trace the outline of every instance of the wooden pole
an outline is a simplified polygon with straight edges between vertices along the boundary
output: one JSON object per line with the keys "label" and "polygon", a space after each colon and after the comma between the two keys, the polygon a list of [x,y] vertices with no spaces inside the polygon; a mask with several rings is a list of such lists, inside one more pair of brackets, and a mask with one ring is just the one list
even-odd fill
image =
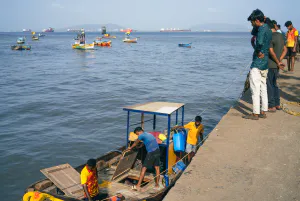
{"label": "wooden pole", "polygon": [[144,128],[144,113],[142,113],[141,116],[141,126],[143,130]]}

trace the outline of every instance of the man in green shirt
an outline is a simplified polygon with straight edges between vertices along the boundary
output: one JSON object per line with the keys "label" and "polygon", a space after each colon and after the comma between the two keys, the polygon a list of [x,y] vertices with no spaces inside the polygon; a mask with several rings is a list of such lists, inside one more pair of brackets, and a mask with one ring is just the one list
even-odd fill
{"label": "man in green shirt", "polygon": [[281,62],[284,58],[287,52],[287,48],[286,48],[284,39],[282,36],[282,34],[276,31],[275,24],[273,24],[274,21],[267,23],[270,28],[271,28],[272,34],[272,39],[270,44],[269,53],[268,67],[269,67],[267,79],[268,104],[269,109],[267,110],[270,112],[276,112],[276,110],[280,110],[280,101],[279,90],[277,84],[277,80],[279,73],[279,69],[283,70],[285,65]]}
{"label": "man in green shirt", "polygon": [[[272,33],[268,25],[264,23],[264,16],[263,12],[256,8],[252,13],[248,19],[250,20],[253,26],[258,27],[258,29],[255,47],[254,46],[253,61],[251,67],[249,79],[250,83],[250,87],[252,95],[253,109],[253,113],[242,117],[246,119],[257,120],[260,118],[266,118],[265,112],[268,111],[268,102],[266,81],[268,70],[268,64],[269,50],[270,42],[272,38]],[[260,102],[263,103],[260,109]]]}

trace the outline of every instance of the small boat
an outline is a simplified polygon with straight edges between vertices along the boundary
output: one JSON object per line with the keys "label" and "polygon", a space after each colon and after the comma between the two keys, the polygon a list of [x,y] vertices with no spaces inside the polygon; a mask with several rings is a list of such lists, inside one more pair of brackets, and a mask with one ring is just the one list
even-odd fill
{"label": "small boat", "polygon": [[25,45],[14,45],[10,47],[12,48],[10,49],[15,50],[31,50],[31,46]]}
{"label": "small boat", "polygon": [[[180,177],[187,166],[184,162],[184,158],[178,155],[185,150],[186,136],[185,130],[174,133],[171,129],[171,117],[175,119],[175,124],[183,125],[184,119],[184,103],[156,102],[147,102],[149,103],[139,104],[125,107],[122,109],[126,112],[127,120],[126,138],[124,145],[118,149],[107,153],[102,156],[97,158],[97,170],[99,181],[99,190],[100,200],[116,200],[111,198],[119,193],[128,201],[160,201],[172,187]],[[48,197],[50,200],[79,201],[84,198],[84,192],[80,180],[80,173],[86,163],[74,168],[67,163],[39,170],[47,177],[30,185],[25,191],[23,201],[28,201],[28,197],[35,195],[39,199],[34,200],[41,201]],[[130,151],[126,150],[128,146],[133,144],[137,137],[131,130],[133,125],[144,127],[144,124],[149,121],[144,121],[144,116],[149,117],[152,121],[148,128],[149,133],[155,137],[159,145],[160,157],[160,177],[157,179],[152,169],[147,169],[140,191],[132,191],[132,185],[137,183],[139,179],[142,163],[145,159],[147,153],[144,145]],[[158,120],[164,120],[164,124],[167,129],[160,133],[156,125]],[[132,122],[131,118],[132,114],[140,114],[141,117],[139,122]],[[158,182],[159,188],[154,188],[156,179]],[[161,135],[164,135],[163,140]],[[155,117],[160,116],[160,118]]]}
{"label": "small boat", "polygon": [[90,44],[73,44],[72,47],[73,49],[88,50],[93,50],[94,48],[94,43]]}
{"label": "small boat", "polygon": [[17,39],[17,43],[20,44],[24,44],[25,42],[25,37],[20,37]]}
{"label": "small boat", "polygon": [[107,47],[111,47],[111,41],[96,41],[98,40],[94,41],[94,45],[96,46]]}
{"label": "small boat", "polygon": [[38,36],[40,37],[44,37],[45,35],[46,34],[39,33]]}
{"label": "small boat", "polygon": [[180,47],[184,47],[191,48],[191,44],[193,43],[183,44],[182,43],[177,45]]}
{"label": "small boat", "polygon": [[32,36],[32,40],[39,40],[39,37],[34,35]]}
{"label": "small boat", "polygon": [[133,39],[129,38],[125,38],[123,41],[123,42],[128,43],[137,43],[137,38],[131,38]]}
{"label": "small boat", "polygon": [[105,34],[101,37],[103,38],[112,39],[116,39],[116,36],[113,36],[109,34]]}

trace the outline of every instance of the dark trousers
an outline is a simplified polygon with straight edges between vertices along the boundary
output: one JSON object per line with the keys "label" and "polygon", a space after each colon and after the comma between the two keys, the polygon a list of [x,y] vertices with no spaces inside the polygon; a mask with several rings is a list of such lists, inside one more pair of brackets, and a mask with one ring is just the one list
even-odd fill
{"label": "dark trousers", "polygon": [[268,102],[268,107],[271,108],[276,106],[280,106],[280,100],[279,89],[277,85],[277,79],[279,74],[279,70],[277,68],[275,69],[269,68],[267,78],[267,84]]}

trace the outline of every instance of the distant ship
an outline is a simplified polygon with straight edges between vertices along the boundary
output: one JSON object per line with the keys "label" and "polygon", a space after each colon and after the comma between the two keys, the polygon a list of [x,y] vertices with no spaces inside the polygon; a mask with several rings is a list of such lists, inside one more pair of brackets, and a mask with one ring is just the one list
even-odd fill
{"label": "distant ship", "polygon": [[138,30],[134,30],[130,28],[126,28],[128,29],[120,29],[120,32],[126,32],[124,33],[129,32],[136,32]]}
{"label": "distant ship", "polygon": [[54,32],[54,29],[50,27],[47,29],[43,29],[42,32]]}
{"label": "distant ship", "polygon": [[174,28],[169,28],[165,29],[163,28],[159,31],[162,32],[191,32],[191,29],[182,29],[176,28],[178,29]]}
{"label": "distant ship", "polygon": [[31,29],[24,29],[21,31],[26,32],[31,32]]}
{"label": "distant ship", "polygon": [[67,32],[80,32],[80,29],[67,29]]}

